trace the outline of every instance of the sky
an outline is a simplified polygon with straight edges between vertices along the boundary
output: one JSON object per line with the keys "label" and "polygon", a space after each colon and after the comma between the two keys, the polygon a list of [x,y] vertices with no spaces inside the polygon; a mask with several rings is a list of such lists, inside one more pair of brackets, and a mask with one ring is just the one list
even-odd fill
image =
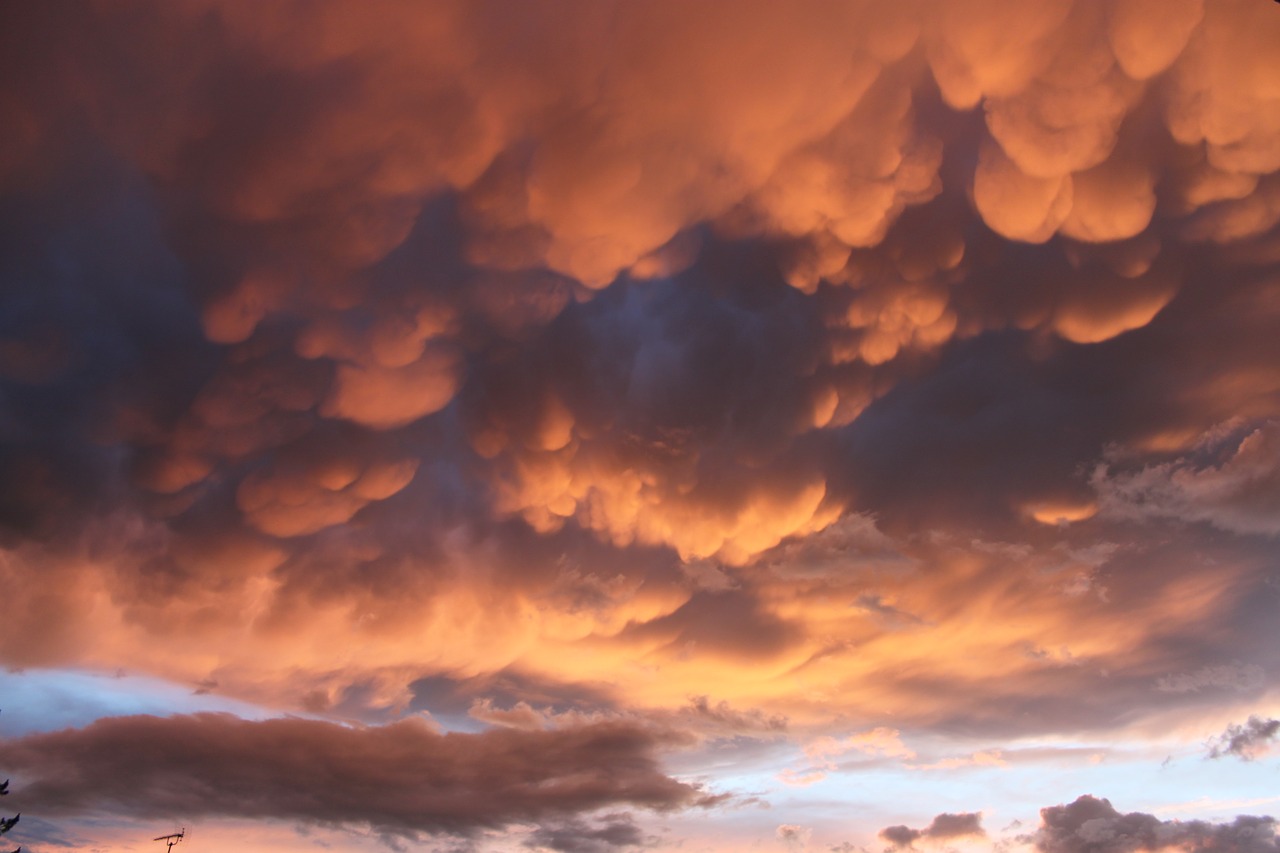
{"label": "sky", "polygon": [[1280,6],[1268,0],[426,0],[54,0],[0,6],[0,780],[10,778],[0,816],[22,815],[2,840],[31,853],[160,852],[156,837],[185,830],[179,853],[232,849],[254,853],[638,853],[1268,853],[1280,845],[1280,300]]}

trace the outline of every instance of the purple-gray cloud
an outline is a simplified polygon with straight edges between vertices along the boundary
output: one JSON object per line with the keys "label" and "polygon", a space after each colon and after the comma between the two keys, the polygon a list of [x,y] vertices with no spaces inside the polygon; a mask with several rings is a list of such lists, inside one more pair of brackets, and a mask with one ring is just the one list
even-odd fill
{"label": "purple-gray cloud", "polygon": [[[101,719],[84,728],[32,735],[4,742],[0,759],[21,783],[25,809],[47,816],[104,812],[135,818],[245,817],[295,819],[336,824],[364,824],[387,834],[445,833],[462,834],[523,821],[573,827],[574,815],[616,805],[668,810],[717,802],[717,797],[662,774],[654,754],[668,737],[630,724],[612,722],[550,731],[493,730],[478,734],[438,733],[420,720],[410,719],[380,727],[356,728],[320,721],[290,718],[250,722],[223,713],[172,717],[134,716]],[[617,837],[625,822],[613,821],[603,837]]]}
{"label": "purple-gray cloud", "polygon": [[[1280,655],[1272,589],[1280,459],[1280,296],[1276,283],[1280,184],[1279,17],[1263,0],[866,2],[481,0],[370,4],[119,1],[6,4],[0,18],[0,435],[0,665],[137,670],[280,707],[372,721],[422,709],[514,729],[466,742],[549,744],[548,717],[658,720],[697,734],[774,738],[844,714],[841,725],[911,724],[985,736],[1097,730],[1274,686]],[[258,730],[215,721],[107,725],[78,734],[99,769],[154,729],[209,729],[250,743]],[[333,735],[358,753],[395,735],[461,765],[449,739],[397,728]],[[583,770],[595,786],[568,810],[647,804],[643,795]],[[654,807],[697,798],[646,764]],[[89,808],[65,747],[55,788]],[[249,762],[289,809],[313,812],[265,769]],[[473,799],[474,826],[507,819]],[[367,819],[418,827],[367,802]],[[636,729],[635,757],[661,748]],[[907,843],[947,826],[893,832]],[[566,839],[605,831],[565,822]]]}
{"label": "purple-gray cloud", "polygon": [[654,846],[658,839],[644,834],[629,814],[624,813],[604,814],[594,823],[583,820],[573,819],[541,826],[523,843],[530,848],[547,848],[564,853],[603,853]]}
{"label": "purple-gray cloud", "polygon": [[1150,814],[1135,812],[1120,814],[1108,800],[1084,795],[1069,804],[1041,809],[1042,827],[1029,838],[1041,853],[1133,853],[1192,849],[1200,853],[1272,853],[1280,849],[1280,841],[1276,835],[1276,820],[1270,817],[1239,816],[1229,823],[1213,824],[1202,821],[1163,820]]}
{"label": "purple-gray cloud", "polygon": [[1246,761],[1254,760],[1269,753],[1273,744],[1280,736],[1280,720],[1254,716],[1250,716],[1245,724],[1230,724],[1225,731],[1211,742],[1208,754],[1210,758],[1218,758],[1231,755]]}
{"label": "purple-gray cloud", "polygon": [[1241,533],[1274,536],[1280,533],[1280,421],[1267,421],[1243,435],[1216,464],[1183,458],[1150,466],[1134,471],[1110,475],[1106,468],[1099,468],[1092,477],[1092,483],[1099,493],[1102,511],[1117,517],[1135,520],[1165,518],[1207,522],[1220,529]]}
{"label": "purple-gray cloud", "polygon": [[925,839],[932,840],[941,840],[960,837],[984,837],[986,833],[981,824],[981,812],[972,813],[941,813],[935,816],[929,825],[921,829],[914,829],[904,825],[886,827],[880,831],[879,836],[891,844],[894,849],[913,849],[915,842]]}

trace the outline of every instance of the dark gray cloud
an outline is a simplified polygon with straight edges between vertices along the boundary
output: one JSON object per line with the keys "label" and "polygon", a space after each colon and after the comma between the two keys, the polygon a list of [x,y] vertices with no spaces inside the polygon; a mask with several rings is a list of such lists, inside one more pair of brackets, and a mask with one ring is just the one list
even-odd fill
{"label": "dark gray cloud", "polygon": [[1092,481],[1099,494],[1103,511],[1116,517],[1139,520],[1160,518],[1207,522],[1221,529],[1244,534],[1278,535],[1280,531],[1280,450],[1280,421],[1267,421],[1226,443],[1227,447],[1206,446],[1199,455],[1219,458],[1208,462],[1186,457],[1112,475],[1103,466],[1094,473]]}
{"label": "dark gray cloud", "polygon": [[1280,735],[1280,720],[1254,716],[1250,716],[1245,724],[1232,724],[1220,735],[1212,741],[1207,755],[1214,759],[1230,755],[1248,761],[1264,756],[1270,752],[1273,743]]}
{"label": "dark gray cloud", "polygon": [[1229,690],[1237,692],[1245,692],[1256,691],[1267,683],[1266,672],[1257,664],[1244,664],[1238,661],[1230,663],[1206,666],[1191,672],[1175,673],[1161,677],[1157,682],[1157,689],[1163,692],[1179,694],[1184,693],[1195,693],[1204,690]]}
{"label": "dark gray cloud", "polygon": [[1270,817],[1239,816],[1229,823],[1213,824],[1202,821],[1163,820],[1150,814],[1135,812],[1121,814],[1106,800],[1084,794],[1069,804],[1041,809],[1042,827],[1029,838],[1041,853],[1136,853],[1140,851],[1152,851],[1192,849],[1206,853],[1271,853],[1280,849],[1275,819]]}
{"label": "dark gray cloud", "polygon": [[[552,731],[525,732],[504,729],[475,734],[440,734],[414,718],[382,727],[354,728],[319,721],[289,718],[252,722],[217,713],[162,718],[147,716],[104,718],[84,728],[32,735],[4,743],[3,764],[21,783],[25,808],[46,816],[101,812],[146,819],[214,817],[281,818],[336,824],[364,824],[388,834],[443,833],[465,834],[518,822],[562,821],[579,813],[623,804],[667,811],[716,801],[715,796],[663,775],[654,755],[667,737],[630,724],[614,722]],[[608,827],[601,838],[613,838],[623,830]]]}
{"label": "dark gray cloud", "polygon": [[574,710],[583,711],[612,710],[617,707],[608,685],[592,685],[555,682],[513,669],[468,678],[440,675],[423,678],[410,684],[414,699],[409,709],[416,711],[427,711],[434,715],[464,715],[477,701],[486,700],[501,706],[509,706],[521,702],[556,713]]}
{"label": "dark gray cloud", "polygon": [[979,837],[987,835],[981,824],[981,812],[972,813],[941,813],[935,816],[929,825],[921,829],[914,829],[904,825],[886,827],[880,831],[879,836],[897,849],[913,849],[915,842],[923,839],[932,840],[943,840],[953,838],[974,836]]}
{"label": "dark gray cloud", "polygon": [[788,719],[781,715],[767,715],[758,709],[740,710],[731,707],[727,701],[722,701],[712,704],[706,695],[691,697],[689,709],[683,713],[687,717],[692,716],[695,726],[702,723],[714,733],[722,735],[748,734],[753,735],[775,735],[783,733],[787,729]]}
{"label": "dark gray cloud", "polygon": [[564,853],[601,853],[655,846],[659,839],[644,834],[629,814],[623,813],[605,814],[593,822],[576,819],[545,825],[536,830],[524,844],[531,848],[547,848]]}
{"label": "dark gray cloud", "polygon": [[675,649],[688,645],[694,645],[712,654],[749,659],[766,659],[784,651],[801,637],[803,628],[786,622],[767,612],[747,593],[739,591],[711,592],[698,591],[674,613],[628,628],[622,639],[633,638],[660,642],[666,647]]}
{"label": "dark gray cloud", "polygon": [[904,825],[894,825],[881,830],[878,836],[897,848],[910,848],[922,836],[922,832]]}
{"label": "dark gray cloud", "polygon": [[[0,304],[0,573],[10,614],[0,628],[5,665],[131,666],[281,705],[372,721],[410,707],[461,716],[483,702],[492,720],[523,705],[549,714],[621,713],[639,679],[600,684],[633,666],[808,667],[885,648],[884,633],[952,629],[981,600],[1017,630],[988,673],[958,674],[937,649],[840,678],[830,699],[790,693],[782,675],[744,702],[697,683],[666,691],[661,710],[694,730],[774,736],[786,714],[883,713],[979,733],[1104,728],[1150,709],[1212,703],[1214,690],[1265,691],[1277,670],[1274,606],[1263,597],[1277,515],[1276,151],[1268,5],[1181,3],[1158,34],[1096,4],[1061,2],[993,57],[975,33],[1004,18],[999,2],[961,21],[925,5],[721,3],[574,3],[383,4],[364,14],[335,1],[300,24],[291,5],[136,2],[10,4],[0,40]],[[1049,584],[1059,552],[1101,544],[1115,552]],[[1144,632],[1083,660],[1068,640],[1106,638],[1115,619]],[[1191,613],[1161,603],[1216,577],[1219,597]],[[864,526],[803,568],[806,536]],[[1045,627],[1081,626],[1044,648]],[[1076,74],[1080,56],[1097,60],[1097,76]]]}

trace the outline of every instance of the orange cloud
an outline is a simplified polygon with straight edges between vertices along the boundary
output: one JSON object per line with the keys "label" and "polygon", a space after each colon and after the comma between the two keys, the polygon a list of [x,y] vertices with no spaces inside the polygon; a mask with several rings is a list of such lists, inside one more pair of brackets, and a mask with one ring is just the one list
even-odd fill
{"label": "orange cloud", "polygon": [[[0,93],[0,213],[8,251],[0,277],[0,580],[8,600],[0,650],[4,664],[138,669],[288,710],[381,720],[422,704],[430,678],[465,684],[449,713],[525,734],[617,717],[714,736],[781,737],[781,719],[809,751],[787,780],[810,783],[848,757],[910,759],[927,727],[984,732],[1097,728],[1221,691],[1247,694],[1271,670],[1268,628],[1247,604],[1269,572],[1280,401],[1275,228],[1280,219],[1280,17],[1255,0],[910,2],[378,3],[367,4],[139,3],[16,11]],[[596,830],[568,819],[543,837],[637,838],[622,821]],[[942,770],[1002,762],[995,748],[911,765]]]}

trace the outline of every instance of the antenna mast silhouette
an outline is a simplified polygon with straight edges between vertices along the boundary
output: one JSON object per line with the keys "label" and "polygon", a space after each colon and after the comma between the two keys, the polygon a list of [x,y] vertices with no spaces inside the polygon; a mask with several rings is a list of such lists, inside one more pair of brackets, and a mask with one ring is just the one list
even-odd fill
{"label": "antenna mast silhouette", "polygon": [[185,827],[177,833],[157,837],[152,840],[157,841],[162,841],[166,842],[167,848],[167,853],[171,853],[173,846],[184,839],[185,833]]}

